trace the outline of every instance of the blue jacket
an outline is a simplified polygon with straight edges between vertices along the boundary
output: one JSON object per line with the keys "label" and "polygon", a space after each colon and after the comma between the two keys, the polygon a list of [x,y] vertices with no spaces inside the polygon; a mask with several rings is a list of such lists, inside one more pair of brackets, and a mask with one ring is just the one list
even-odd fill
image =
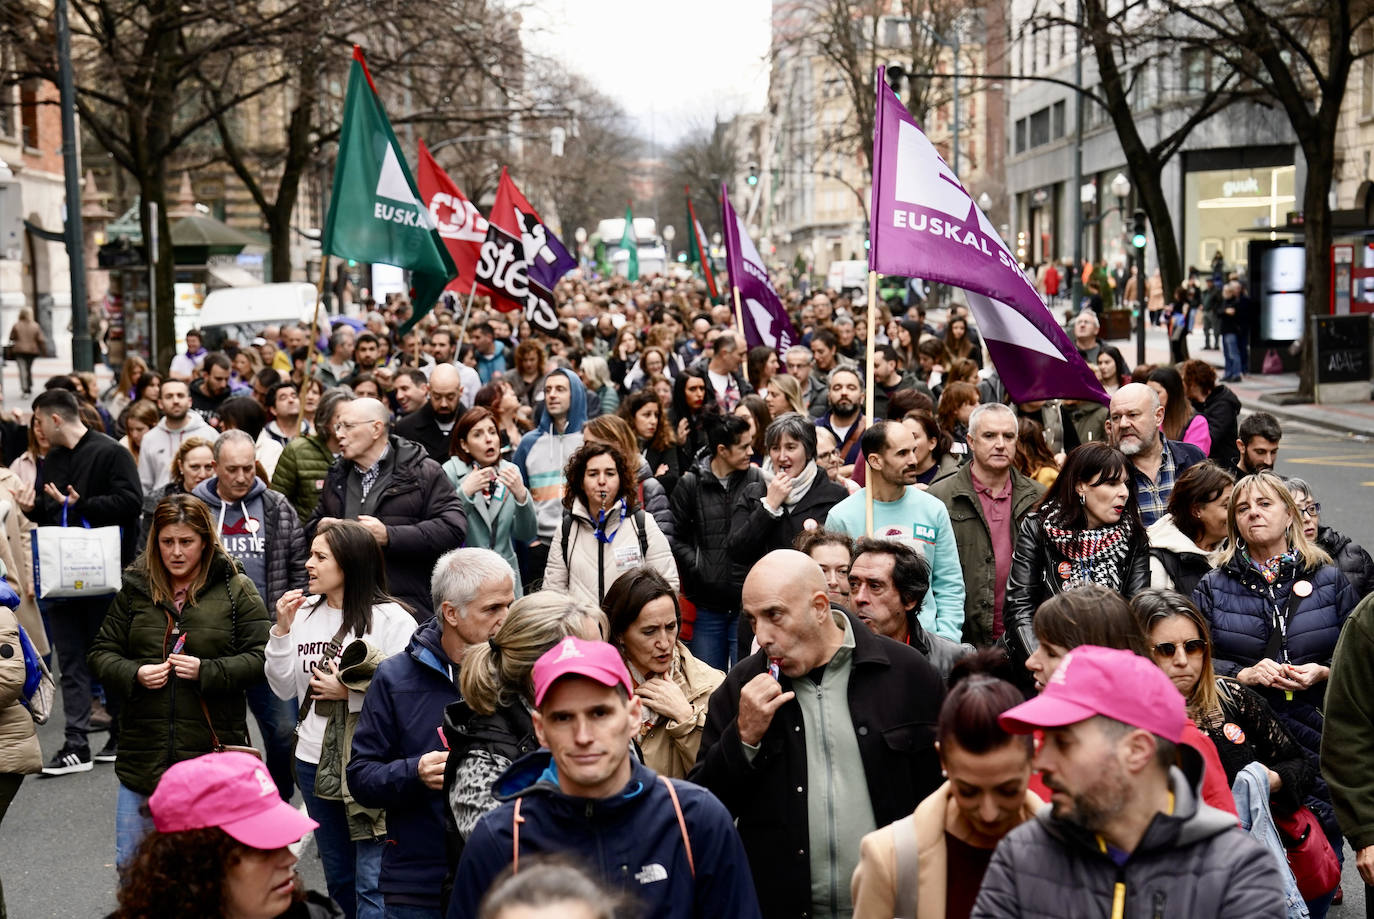
{"label": "blue jacket", "polygon": [[496,876],[512,862],[515,799],[521,799],[520,855],[560,853],[571,855],[593,867],[604,884],[630,895],[638,905],[635,916],[658,919],[758,919],[760,913],[745,853],[728,811],[710,792],[688,782],[672,781],[682,808],[695,866],[694,878],[672,801],[658,774],[637,761],[623,794],[600,800],[569,797],[561,791],[551,753],[543,749],[515,761],[495,783],[496,798],[504,803],[481,819],[464,849],[447,915],[451,919],[475,918],[479,901]]}
{"label": "blue jacket", "polygon": [[[1273,585],[1267,584],[1257,570],[1236,555],[1224,566],[1207,573],[1194,590],[1193,600],[1210,624],[1214,651],[1214,667],[1218,675],[1232,676],[1265,657],[1276,610],[1284,611],[1293,584],[1302,579],[1312,584],[1312,592],[1299,602],[1288,623],[1286,647],[1291,664],[1320,663],[1329,666],[1342,628],[1358,599],[1349,582],[1336,566],[1328,564],[1313,570],[1286,571]],[[1280,721],[1299,744],[1315,758],[1319,753],[1323,721],[1321,710],[1326,685],[1324,681],[1307,690],[1295,691],[1290,699],[1285,692],[1260,686],[1253,688],[1270,703]],[[1325,788],[1319,781],[1313,794],[1325,799]]]}
{"label": "blue jacket", "polygon": [[561,373],[569,382],[571,395],[565,429],[561,434],[555,432],[552,419],[544,405],[539,403],[537,427],[523,436],[511,460],[520,470],[534,500],[538,526],[538,539],[550,543],[561,522],[563,508],[561,503],[565,486],[563,471],[572,453],[582,445],[582,429],[587,417],[587,398],[585,388],[576,373],[566,368],[557,368],[551,373]]}
{"label": "blue jacket", "polygon": [[366,695],[353,739],[352,756],[347,768],[347,783],[356,800],[365,806],[387,809],[387,844],[383,849],[379,888],[390,903],[439,908],[441,887],[448,869],[444,845],[444,799],[441,791],[426,788],[418,777],[418,761],[423,754],[444,749],[437,730],[443,722],[445,706],[461,698],[456,687],[458,667],[450,662],[441,645],[438,619],[425,621],[414,633],[404,653],[392,656],[379,665]]}

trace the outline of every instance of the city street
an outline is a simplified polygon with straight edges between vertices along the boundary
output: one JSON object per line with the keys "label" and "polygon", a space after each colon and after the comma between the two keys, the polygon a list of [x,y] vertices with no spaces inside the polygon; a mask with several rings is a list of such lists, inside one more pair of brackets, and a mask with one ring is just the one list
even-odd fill
{"label": "city street", "polygon": [[[116,788],[113,765],[97,765],[92,772],[51,779],[27,778],[5,820],[4,835],[9,844],[0,848],[0,872],[11,914],[19,919],[88,919],[106,914],[113,906],[114,807]],[[1282,442],[1278,471],[1308,480],[1323,505],[1322,521],[1346,533],[1363,546],[1374,546],[1374,518],[1366,512],[1374,497],[1374,443],[1315,429],[1298,429],[1289,424]],[[1346,903],[1330,912],[1333,917],[1363,916],[1363,891],[1351,853],[1347,853],[1345,880]],[[307,842],[299,866],[311,887],[323,890],[323,877],[313,847]],[[61,746],[62,720],[60,710],[39,732],[46,756]]]}

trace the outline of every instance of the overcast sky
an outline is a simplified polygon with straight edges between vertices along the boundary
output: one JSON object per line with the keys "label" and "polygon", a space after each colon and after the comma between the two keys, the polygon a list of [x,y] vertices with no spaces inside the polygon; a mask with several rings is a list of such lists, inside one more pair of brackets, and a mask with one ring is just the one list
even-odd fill
{"label": "overcast sky", "polygon": [[532,51],[559,59],[617,101],[637,120],[643,136],[665,147],[697,125],[709,125],[716,114],[726,118],[742,112],[762,110],[767,94],[770,1],[766,0],[538,0],[525,11],[526,39]]}

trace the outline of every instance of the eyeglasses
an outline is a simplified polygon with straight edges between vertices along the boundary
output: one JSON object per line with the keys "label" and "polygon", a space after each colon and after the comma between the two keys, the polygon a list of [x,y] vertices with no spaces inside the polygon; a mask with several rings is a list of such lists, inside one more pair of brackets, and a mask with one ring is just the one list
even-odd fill
{"label": "eyeglasses", "polygon": [[[1182,646],[1187,656],[1191,657],[1202,654],[1208,643],[1203,639],[1199,638],[1186,641]],[[1156,655],[1163,658],[1173,658],[1179,646],[1173,642],[1162,642],[1155,645],[1153,649]]]}
{"label": "eyeglasses", "polygon": [[352,430],[354,428],[363,425],[377,423],[371,420],[369,421],[343,422],[336,422],[333,426],[333,431],[337,434]]}
{"label": "eyeglasses", "polygon": [[1310,517],[1314,518],[1318,517],[1321,511],[1321,506],[1320,502],[1312,502],[1304,506],[1299,507],[1300,515],[1304,518]]}

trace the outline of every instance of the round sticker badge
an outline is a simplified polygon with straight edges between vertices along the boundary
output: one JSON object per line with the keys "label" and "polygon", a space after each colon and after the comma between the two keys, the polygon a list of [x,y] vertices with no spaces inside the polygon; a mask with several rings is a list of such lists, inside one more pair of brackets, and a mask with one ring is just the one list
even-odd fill
{"label": "round sticker badge", "polygon": [[1072,565],[1067,561],[1061,561],[1058,566],[1057,571],[1060,578],[1067,581],[1072,576]]}
{"label": "round sticker badge", "polygon": [[1245,742],[1245,733],[1236,723],[1228,722],[1223,725],[1223,734],[1227,740],[1238,745]]}
{"label": "round sticker badge", "polygon": [[255,519],[249,518],[245,523],[245,527],[250,534],[256,534],[260,527],[259,521]]}
{"label": "round sticker badge", "polygon": [[1310,581],[1304,580],[1298,580],[1293,585],[1292,590],[1294,594],[1301,598],[1306,598],[1312,593],[1313,587]]}
{"label": "round sticker badge", "polygon": [[818,522],[813,518],[807,518],[803,524],[803,528],[808,531],[816,529],[818,526]]}

